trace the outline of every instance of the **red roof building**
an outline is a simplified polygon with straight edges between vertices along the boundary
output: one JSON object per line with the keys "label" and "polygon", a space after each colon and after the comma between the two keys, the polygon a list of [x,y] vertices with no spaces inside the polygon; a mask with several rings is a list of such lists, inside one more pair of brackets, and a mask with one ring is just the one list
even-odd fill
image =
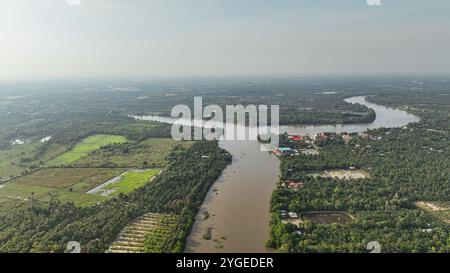
{"label": "red roof building", "polygon": [[286,184],[287,188],[291,189],[295,191],[296,191],[303,186],[304,186],[304,182],[296,181],[286,181]]}
{"label": "red roof building", "polygon": [[294,136],[289,136],[289,139],[293,141],[302,141],[303,139],[303,137],[298,135],[292,135]]}

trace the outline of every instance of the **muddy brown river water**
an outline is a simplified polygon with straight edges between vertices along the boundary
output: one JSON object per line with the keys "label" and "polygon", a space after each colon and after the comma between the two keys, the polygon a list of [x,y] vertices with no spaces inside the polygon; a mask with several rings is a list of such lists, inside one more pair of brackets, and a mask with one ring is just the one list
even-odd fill
{"label": "muddy brown river water", "polygon": [[[258,142],[253,140],[243,141],[232,141],[220,140],[219,145],[230,152],[233,156],[233,160],[220,177],[211,188],[201,208],[187,242],[185,252],[192,253],[215,252],[238,253],[252,252],[257,253],[269,252],[264,243],[269,239],[270,203],[271,195],[279,179],[279,160],[270,153],[261,151]],[[367,102],[363,96],[357,96],[345,100],[350,103],[359,103],[375,110],[377,116],[374,122],[367,124],[337,125],[305,126],[281,126],[280,131],[292,134],[309,135],[321,132],[360,132],[381,127],[391,128],[404,126],[412,122],[418,122],[419,118],[404,111],[385,107]],[[172,123],[171,118],[151,117],[139,117],[139,119],[160,121]],[[208,241],[203,238],[205,234],[210,234],[212,238]],[[210,216],[205,218],[204,212],[208,212]]]}

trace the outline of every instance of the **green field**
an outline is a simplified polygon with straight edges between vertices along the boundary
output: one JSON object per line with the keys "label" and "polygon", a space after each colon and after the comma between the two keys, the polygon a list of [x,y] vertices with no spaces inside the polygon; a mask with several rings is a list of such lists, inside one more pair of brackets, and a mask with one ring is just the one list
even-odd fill
{"label": "green field", "polygon": [[151,138],[138,143],[130,142],[121,144],[114,147],[104,147],[71,164],[80,167],[110,167],[133,168],[147,168],[162,167],[167,164],[167,158],[171,152],[176,152],[189,147],[193,143],[188,141],[177,141],[167,138]]}
{"label": "green field", "polygon": [[161,171],[160,169],[152,169],[144,171],[131,171],[124,174],[119,182],[107,185],[105,188],[107,190],[114,190],[113,195],[121,193],[125,194],[130,192],[144,185],[153,177]]}
{"label": "green field", "polygon": [[2,197],[0,197],[0,216],[4,213],[6,213],[10,210],[20,206],[23,204],[23,201],[19,200]]}
{"label": "green field", "polygon": [[67,152],[50,161],[49,160],[49,165],[54,166],[67,165],[72,163],[86,156],[90,153],[94,151],[99,149],[100,147],[115,143],[123,143],[128,140],[123,136],[111,135],[94,135],[89,137],[88,137],[83,140],[74,147],[74,148]]}
{"label": "green field", "polygon": [[84,207],[91,206],[108,199],[108,197],[104,197],[102,196],[89,194],[78,192],[77,192],[60,191],[56,193],[54,197],[58,199],[59,201],[64,202],[74,202],[76,205]]}
{"label": "green field", "polygon": [[87,191],[122,173],[123,169],[105,169],[97,168],[93,169],[71,168],[45,168],[31,174],[20,177],[4,184],[0,185],[0,212],[8,210],[12,206],[16,206],[29,200],[32,195],[34,199],[42,201],[48,201],[52,197],[64,202],[68,201],[72,201],[76,204],[82,206],[92,205],[105,199],[105,197],[84,193]]}
{"label": "green field", "polygon": [[16,184],[26,186],[33,186],[44,187],[54,189],[59,189],[74,190],[81,192],[85,192],[94,187],[120,174],[124,170],[120,169],[108,169],[94,168],[90,169],[84,168],[45,168],[28,175],[16,179],[10,182],[12,184]]}
{"label": "green field", "polygon": [[21,158],[34,154],[40,145],[38,144],[26,144],[22,145],[14,145],[9,148],[4,150],[0,150],[0,181],[8,179],[15,176],[19,175],[27,169],[27,167],[21,165]]}
{"label": "green field", "polygon": [[55,190],[50,188],[38,186],[25,185],[16,183],[5,183],[0,190],[0,199],[8,199],[24,201],[30,199],[32,195],[37,199],[44,198],[46,195]]}
{"label": "green field", "polygon": [[5,181],[20,175],[25,174],[30,167],[35,167],[55,156],[63,152],[65,147],[61,145],[54,144],[49,146],[45,151],[41,152],[40,150],[44,144],[42,143],[31,143],[27,144],[19,145],[14,145],[6,149],[0,151],[0,181]]}
{"label": "green field", "polygon": [[[0,212],[7,210],[13,205],[15,206],[19,203],[23,203],[30,200],[32,196],[35,200],[48,201],[53,197],[63,202],[71,201],[80,206],[89,206],[109,198],[95,194],[86,194],[87,191],[119,175],[123,172],[123,169],[79,168],[47,168],[19,178],[1,185],[0,192]],[[128,193],[144,185],[153,177],[160,172],[160,169],[151,169],[144,171],[131,171],[122,175],[122,179],[118,182],[105,187],[106,190],[114,190],[113,195],[121,193]]]}
{"label": "green field", "polygon": [[[126,137],[113,135],[94,135],[83,140],[67,152],[67,146],[58,144],[44,145],[44,143],[34,143],[12,146],[5,150],[0,150],[0,177],[7,181],[0,186],[0,213],[29,202],[32,196],[34,200],[45,201],[55,198],[63,202],[71,201],[80,206],[89,206],[109,198],[98,194],[87,194],[86,192],[121,174],[127,169],[152,168],[145,171],[131,171],[124,174],[119,182],[106,186],[104,190],[110,190],[112,196],[122,193],[126,194],[144,185],[166,165],[170,154],[181,152],[191,146],[193,142],[180,142],[167,138],[152,138],[139,142],[127,142]],[[60,168],[68,165],[72,168]],[[55,167],[42,167],[46,165]],[[34,166],[32,170],[29,166]]]}

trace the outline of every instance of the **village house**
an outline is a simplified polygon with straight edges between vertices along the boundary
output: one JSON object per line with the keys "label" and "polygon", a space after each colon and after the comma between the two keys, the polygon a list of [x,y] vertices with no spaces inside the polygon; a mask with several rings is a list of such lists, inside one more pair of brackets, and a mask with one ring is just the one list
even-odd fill
{"label": "village house", "polygon": [[370,135],[366,133],[361,133],[357,134],[360,135],[358,136],[364,139],[369,139],[370,137]]}
{"label": "village house", "polygon": [[294,212],[289,212],[288,214],[290,218],[298,218],[298,214]]}
{"label": "village house", "polygon": [[420,229],[420,231],[425,233],[429,233],[433,232],[433,229],[429,228],[427,229]]}
{"label": "village house", "polygon": [[312,149],[302,149],[298,150],[304,155],[317,155],[320,153],[316,150]]}
{"label": "village house", "polygon": [[278,148],[273,150],[273,153],[278,156],[287,155],[293,156],[295,155],[299,155],[298,151],[294,149],[292,149],[288,147],[280,147]]}
{"label": "village house", "polygon": [[323,132],[316,134],[313,136],[313,138],[315,141],[323,140],[327,139],[327,135]]}
{"label": "village house", "polygon": [[287,137],[292,141],[302,141],[304,138],[302,136],[298,135],[291,135]]}
{"label": "village house", "polygon": [[290,189],[294,191],[298,191],[298,189],[304,186],[304,182],[298,181],[285,181],[287,182],[283,183],[285,186],[285,187]]}

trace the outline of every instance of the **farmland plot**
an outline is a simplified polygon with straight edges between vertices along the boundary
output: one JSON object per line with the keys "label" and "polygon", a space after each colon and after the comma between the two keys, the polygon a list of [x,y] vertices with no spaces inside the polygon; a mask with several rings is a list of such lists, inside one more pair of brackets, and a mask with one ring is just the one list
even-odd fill
{"label": "farmland plot", "polygon": [[176,242],[174,235],[178,224],[178,217],[174,215],[154,213],[147,213],[130,224],[122,231],[117,239],[110,247],[107,252],[112,253],[141,253],[145,252],[150,253],[165,253],[172,252]]}
{"label": "farmland plot", "polygon": [[88,137],[83,140],[72,149],[65,153],[48,162],[52,166],[68,165],[86,156],[90,153],[98,149],[103,146],[110,144],[119,143],[123,143],[128,140],[123,136],[109,135],[94,135],[89,137]]}

